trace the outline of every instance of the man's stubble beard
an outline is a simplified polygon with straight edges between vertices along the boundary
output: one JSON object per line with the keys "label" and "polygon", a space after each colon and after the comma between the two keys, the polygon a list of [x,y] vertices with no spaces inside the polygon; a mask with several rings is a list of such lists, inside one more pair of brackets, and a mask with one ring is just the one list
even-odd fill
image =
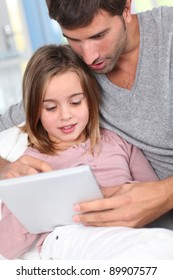
{"label": "man's stubble beard", "polygon": [[112,71],[115,67],[119,59],[123,53],[125,48],[127,39],[126,32],[126,27],[125,22],[123,17],[121,17],[122,21],[122,28],[121,28],[118,42],[114,49],[114,55],[107,56],[106,58],[108,61],[108,63],[105,68],[99,71],[95,71],[96,73],[101,74],[107,74]]}

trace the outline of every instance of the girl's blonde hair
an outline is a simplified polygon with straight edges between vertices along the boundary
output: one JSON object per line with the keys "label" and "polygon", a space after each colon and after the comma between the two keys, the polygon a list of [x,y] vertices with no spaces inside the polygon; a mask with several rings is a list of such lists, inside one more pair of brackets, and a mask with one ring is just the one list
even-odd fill
{"label": "girl's blonde hair", "polygon": [[39,152],[47,154],[55,154],[56,151],[55,144],[49,137],[40,120],[40,117],[44,94],[47,84],[55,75],[64,73],[68,71],[71,71],[77,74],[80,79],[81,85],[88,105],[89,115],[89,121],[85,130],[86,138],[90,138],[91,142],[91,150],[93,150],[94,145],[98,142],[100,137],[99,122],[99,111],[100,89],[99,85],[91,71],[87,66],[71,48],[69,45],[47,45],[38,49],[32,56],[27,65],[23,78],[23,99],[26,118],[26,124],[22,127],[22,131],[28,133],[29,146],[36,148]]}

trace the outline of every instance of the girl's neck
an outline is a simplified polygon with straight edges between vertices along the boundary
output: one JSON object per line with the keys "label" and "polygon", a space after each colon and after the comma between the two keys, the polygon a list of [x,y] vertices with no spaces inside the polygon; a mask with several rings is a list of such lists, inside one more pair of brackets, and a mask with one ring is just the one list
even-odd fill
{"label": "girl's neck", "polygon": [[78,137],[78,138],[73,141],[66,142],[62,142],[58,140],[57,141],[55,145],[55,146],[57,149],[57,151],[63,151],[68,149],[75,145],[78,145],[86,141],[86,137],[84,133],[82,134]]}

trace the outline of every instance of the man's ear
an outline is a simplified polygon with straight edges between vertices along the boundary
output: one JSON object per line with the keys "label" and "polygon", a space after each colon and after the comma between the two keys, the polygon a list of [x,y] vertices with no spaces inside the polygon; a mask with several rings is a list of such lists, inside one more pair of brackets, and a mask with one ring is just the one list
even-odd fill
{"label": "man's ear", "polygon": [[126,3],[123,13],[124,14],[122,14],[124,19],[126,23],[129,23],[131,20],[131,0],[127,0]]}

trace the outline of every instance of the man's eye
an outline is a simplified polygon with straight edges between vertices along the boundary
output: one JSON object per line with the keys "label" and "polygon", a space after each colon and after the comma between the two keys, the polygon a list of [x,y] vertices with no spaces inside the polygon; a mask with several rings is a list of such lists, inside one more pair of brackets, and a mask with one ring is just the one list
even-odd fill
{"label": "man's eye", "polygon": [[102,34],[97,34],[95,37],[94,35],[94,39],[102,39],[105,35],[105,33],[100,33]]}
{"label": "man's eye", "polygon": [[78,43],[81,42],[77,39],[67,39],[70,41]]}

